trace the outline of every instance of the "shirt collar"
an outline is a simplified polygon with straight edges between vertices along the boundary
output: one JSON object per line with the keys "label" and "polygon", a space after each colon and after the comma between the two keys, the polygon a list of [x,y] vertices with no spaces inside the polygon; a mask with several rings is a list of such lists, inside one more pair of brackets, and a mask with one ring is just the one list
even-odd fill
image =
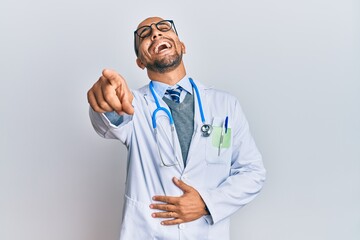
{"label": "shirt collar", "polygon": [[192,94],[192,86],[186,74],[185,77],[181,79],[178,83],[172,86],[165,83],[160,82],[156,81],[152,81],[155,92],[157,93],[159,97],[163,98],[167,89],[172,89],[177,87],[180,86],[188,93]]}

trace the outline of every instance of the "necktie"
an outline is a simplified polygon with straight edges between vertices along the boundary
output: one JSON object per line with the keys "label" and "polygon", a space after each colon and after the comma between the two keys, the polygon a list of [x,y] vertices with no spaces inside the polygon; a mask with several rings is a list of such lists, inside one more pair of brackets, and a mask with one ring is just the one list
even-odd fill
{"label": "necktie", "polygon": [[171,98],[174,102],[179,103],[180,101],[180,96],[182,89],[179,85],[177,88],[171,89],[167,89],[165,94],[171,95],[170,96]]}

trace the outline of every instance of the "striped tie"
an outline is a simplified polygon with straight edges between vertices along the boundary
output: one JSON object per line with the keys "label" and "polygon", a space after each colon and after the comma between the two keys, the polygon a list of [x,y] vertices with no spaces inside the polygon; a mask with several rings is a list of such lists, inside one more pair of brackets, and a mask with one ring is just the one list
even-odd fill
{"label": "striped tie", "polygon": [[170,95],[171,98],[174,102],[179,103],[180,101],[180,96],[182,89],[179,85],[177,88],[173,89],[167,89],[165,94],[166,94]]}

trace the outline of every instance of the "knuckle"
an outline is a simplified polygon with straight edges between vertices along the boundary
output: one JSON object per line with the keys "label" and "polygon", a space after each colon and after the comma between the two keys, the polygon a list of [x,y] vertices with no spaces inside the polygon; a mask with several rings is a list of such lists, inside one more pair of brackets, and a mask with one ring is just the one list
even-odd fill
{"label": "knuckle", "polygon": [[89,104],[90,102],[91,97],[92,99],[92,93],[90,89],[87,93],[87,97]]}
{"label": "knuckle", "polygon": [[104,111],[100,108],[98,106],[92,105],[94,106],[91,106],[95,112],[103,113]]}
{"label": "knuckle", "polygon": [[99,82],[95,83],[89,91],[90,92],[97,93],[95,92],[99,91],[100,87],[101,88],[99,83],[97,83]]}
{"label": "knuckle", "polygon": [[110,110],[109,105],[105,102],[100,102],[99,104],[100,108],[104,109],[105,110]]}
{"label": "knuckle", "polygon": [[101,76],[98,81],[98,82],[103,83],[107,83],[108,82],[107,78],[106,78],[103,76]]}
{"label": "knuckle", "polygon": [[110,90],[105,90],[103,94],[105,100],[108,102],[113,100],[115,95],[114,92],[108,91]]}
{"label": "knuckle", "polygon": [[181,215],[185,214],[186,210],[186,208],[182,206],[180,206],[178,210],[179,210],[179,213],[183,214]]}
{"label": "knuckle", "polygon": [[106,91],[103,93],[104,100],[105,99],[107,101],[108,101],[112,98],[111,93],[110,93]]}

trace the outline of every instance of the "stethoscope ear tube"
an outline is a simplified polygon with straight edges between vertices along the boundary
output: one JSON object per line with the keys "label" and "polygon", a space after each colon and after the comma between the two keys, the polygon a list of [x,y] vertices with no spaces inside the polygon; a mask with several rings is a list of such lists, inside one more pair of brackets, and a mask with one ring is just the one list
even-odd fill
{"label": "stethoscope ear tube", "polygon": [[202,136],[205,137],[209,137],[211,134],[213,129],[212,125],[206,123],[204,114],[203,109],[202,103],[199,91],[196,85],[192,79],[190,77],[189,80],[193,87],[196,93],[197,98],[200,112],[201,118],[203,124],[201,128]]}
{"label": "stethoscope ear tube", "polygon": [[197,98],[200,112],[202,122],[205,126],[205,116],[204,116],[202,103],[199,91],[196,85],[192,79],[193,78],[189,78],[189,80],[196,93]]}

